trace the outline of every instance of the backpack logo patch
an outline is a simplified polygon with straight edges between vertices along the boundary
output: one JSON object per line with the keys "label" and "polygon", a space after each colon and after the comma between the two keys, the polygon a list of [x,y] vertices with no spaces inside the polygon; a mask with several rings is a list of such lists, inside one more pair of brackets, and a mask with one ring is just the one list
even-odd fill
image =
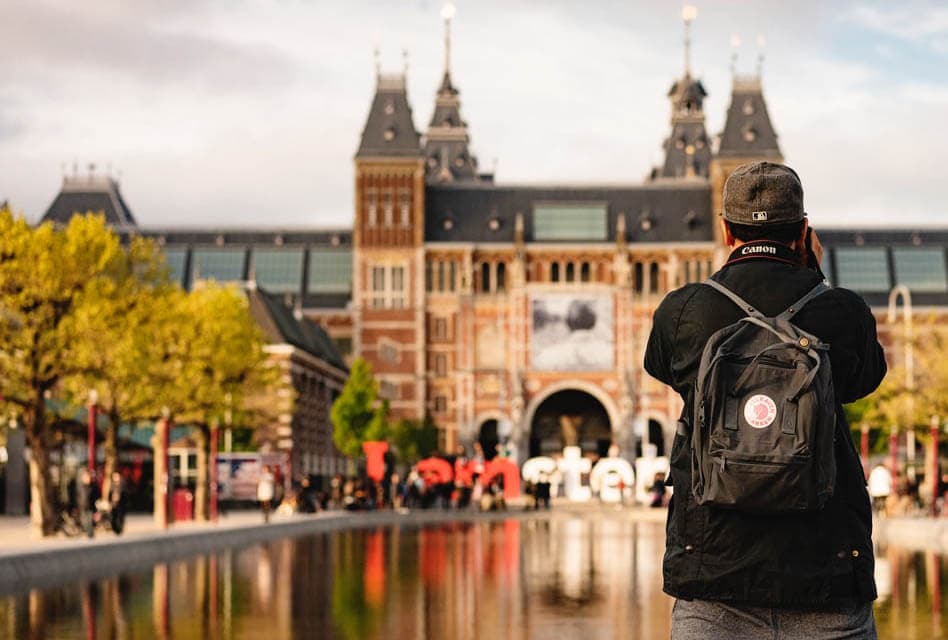
{"label": "backpack logo patch", "polygon": [[777,412],[776,406],[773,400],[767,395],[757,394],[748,399],[744,406],[744,417],[748,424],[754,428],[761,429],[768,427],[774,422]]}

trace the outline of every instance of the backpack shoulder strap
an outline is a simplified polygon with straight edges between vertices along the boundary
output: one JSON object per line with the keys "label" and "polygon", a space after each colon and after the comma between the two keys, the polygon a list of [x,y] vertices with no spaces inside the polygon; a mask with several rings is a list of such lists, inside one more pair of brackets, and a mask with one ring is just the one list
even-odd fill
{"label": "backpack shoulder strap", "polygon": [[820,282],[802,297],[785,310],[784,312],[777,316],[778,321],[789,321],[808,303],[813,299],[831,289],[824,280]]}
{"label": "backpack shoulder strap", "polygon": [[753,318],[765,319],[767,317],[746,301],[724,285],[708,277],[703,283],[711,287],[727,297],[739,307],[744,313]]}

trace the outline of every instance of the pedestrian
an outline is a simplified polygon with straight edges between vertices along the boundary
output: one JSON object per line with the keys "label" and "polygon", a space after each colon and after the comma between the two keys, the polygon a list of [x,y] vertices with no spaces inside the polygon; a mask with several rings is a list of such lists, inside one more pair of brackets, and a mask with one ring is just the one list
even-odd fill
{"label": "pedestrian", "polygon": [[888,468],[883,463],[875,466],[869,474],[868,483],[868,490],[872,501],[873,511],[884,515],[886,502],[892,490],[892,476]]}
{"label": "pedestrian", "polygon": [[262,469],[258,482],[257,489],[257,499],[260,504],[265,523],[269,523],[271,511],[275,493],[274,487],[275,485],[275,478],[269,466],[265,465]]}
{"label": "pedestrian", "polygon": [[90,538],[94,537],[95,523],[96,502],[99,498],[99,491],[92,472],[88,469],[84,468],[80,473],[80,477],[75,489],[76,497],[76,506],[78,513],[81,528],[86,534]]}
{"label": "pedestrian", "polygon": [[[741,166],[726,180],[720,233],[731,255],[709,282],[689,284],[668,294],[655,312],[645,355],[645,370],[679,393],[685,405],[671,454],[671,480],[675,490],[669,509],[663,571],[665,592],[677,598],[672,613],[672,640],[734,638],[877,638],[871,603],[876,597],[870,506],[859,455],[852,443],[842,406],[874,391],[887,371],[872,312],[858,295],[842,288],[820,288],[822,250],[815,232],[808,228],[800,179],[792,169],[779,164],[760,162]],[[702,360],[706,345],[718,357],[715,341],[729,335],[770,337],[765,326],[781,313],[788,324],[779,324],[781,336],[796,331],[802,338],[751,358],[724,355],[716,362]],[[798,463],[752,464],[731,459],[736,445],[783,454],[804,433],[824,444],[819,450],[799,451]],[[728,393],[716,393],[716,379],[703,377],[713,364],[723,380],[736,380]],[[796,474],[818,456],[821,466],[809,485]],[[827,365],[820,378],[800,375],[823,364]],[[807,485],[807,492],[789,493],[781,489]],[[793,352],[792,365],[774,356]],[[692,478],[692,458],[701,462]],[[815,486],[832,490],[813,496]],[[735,492],[730,503],[724,485]],[[694,396],[704,400],[698,412]],[[811,387],[818,378],[825,387]],[[719,465],[703,466],[709,458]]]}
{"label": "pedestrian", "polygon": [[651,487],[649,488],[650,498],[650,507],[654,508],[658,508],[665,505],[666,486],[666,474],[660,471],[655,473]]}
{"label": "pedestrian", "polygon": [[114,533],[121,534],[124,528],[126,510],[124,480],[119,472],[114,471],[111,477],[111,481],[109,489],[109,515],[111,527]]}

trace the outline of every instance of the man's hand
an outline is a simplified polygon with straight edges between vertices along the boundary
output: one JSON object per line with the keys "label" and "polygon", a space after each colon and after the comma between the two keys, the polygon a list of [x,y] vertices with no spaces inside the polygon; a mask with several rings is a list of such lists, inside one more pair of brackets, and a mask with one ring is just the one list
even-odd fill
{"label": "man's hand", "polygon": [[810,227],[809,240],[810,247],[816,259],[818,264],[822,264],[823,252],[824,250],[821,243],[818,238],[816,230]]}

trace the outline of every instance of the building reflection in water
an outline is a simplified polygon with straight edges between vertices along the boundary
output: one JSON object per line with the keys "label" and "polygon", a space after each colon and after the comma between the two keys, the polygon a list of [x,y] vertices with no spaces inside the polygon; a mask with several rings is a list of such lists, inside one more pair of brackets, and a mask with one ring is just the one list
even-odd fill
{"label": "building reflection in water", "polygon": [[[662,525],[636,522],[625,513],[591,512],[581,518],[555,514],[549,518],[417,528],[409,527],[343,532],[277,542],[154,567],[148,571],[62,587],[0,597],[0,637],[21,638],[199,639],[264,638],[274,640],[317,637],[347,640],[442,638],[465,640],[488,637],[530,640],[537,638],[667,638],[672,601],[661,592]],[[881,639],[947,638],[941,598],[947,561],[935,553],[913,553],[890,547],[879,550],[876,575],[880,596],[876,609]]]}

